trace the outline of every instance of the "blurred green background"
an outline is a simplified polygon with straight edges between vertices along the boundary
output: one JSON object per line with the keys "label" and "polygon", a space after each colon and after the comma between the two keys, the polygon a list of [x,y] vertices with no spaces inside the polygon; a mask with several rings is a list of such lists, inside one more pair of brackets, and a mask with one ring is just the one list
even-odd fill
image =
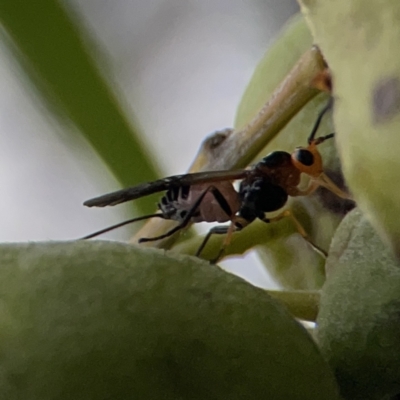
{"label": "blurred green background", "polygon": [[[117,0],[113,1],[88,0],[62,1],[42,0],[30,3],[17,0],[0,4],[1,41],[0,52],[0,133],[1,241],[56,240],[73,239],[141,213],[154,210],[155,198],[146,199],[138,204],[106,209],[88,209],[82,206],[83,200],[130,185],[163,176],[184,172],[194,157],[203,138],[217,129],[232,126],[237,106],[256,65],[281,27],[298,8],[294,0],[247,1],[225,0],[210,2],[155,0],[150,2]],[[275,287],[265,270],[257,267],[257,256],[249,255],[254,268],[244,267],[240,260],[225,260],[223,265],[261,286]],[[106,238],[125,239],[136,229],[132,226],[112,233]]]}

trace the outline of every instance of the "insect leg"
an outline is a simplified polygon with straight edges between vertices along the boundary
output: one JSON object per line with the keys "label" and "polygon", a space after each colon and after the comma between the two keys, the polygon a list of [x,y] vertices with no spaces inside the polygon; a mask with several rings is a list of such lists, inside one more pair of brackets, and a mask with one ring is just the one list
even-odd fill
{"label": "insect leg", "polygon": [[172,235],[185,227],[188,223],[189,222],[185,219],[175,227],[166,233],[155,237],[149,238],[140,238],[138,241],[138,243],[143,243],[147,242],[160,240],[168,237]]}
{"label": "insect leg", "polygon": [[322,173],[316,180],[316,181],[319,185],[324,187],[332,192],[341,198],[349,200],[353,200],[352,196],[339,188],[325,173]]}
{"label": "insect leg", "polygon": [[294,216],[292,212],[288,210],[285,210],[279,215],[273,218],[267,219],[269,218],[263,218],[262,221],[267,223],[274,222],[278,221],[286,217],[290,218],[294,224],[298,232],[311,246],[314,250],[325,258],[327,257],[327,255],[326,251],[321,248],[314,243],[313,243],[311,239],[308,235],[298,219]]}
{"label": "insect leg", "polygon": [[307,188],[303,190],[301,190],[297,188],[291,188],[290,195],[290,196],[294,197],[299,196],[306,196],[312,194],[320,185],[320,183],[315,180],[311,179],[308,184]]}
{"label": "insect leg", "polygon": [[160,240],[170,236],[176,232],[186,227],[198,209],[206,194],[210,191],[213,193],[215,198],[219,203],[219,198],[223,197],[217,188],[213,186],[209,186],[208,188],[204,190],[196,201],[193,205],[189,210],[182,221],[175,227],[166,233],[162,235],[156,237],[150,238],[143,238],[139,239],[139,243]]}
{"label": "insect leg", "polygon": [[290,196],[294,197],[299,196],[306,196],[311,194],[320,186],[321,186],[329,190],[336,195],[341,198],[347,200],[353,200],[352,196],[341,189],[323,172],[318,178],[312,178],[309,183],[306,189],[302,190],[295,188],[291,188]]}
{"label": "insect leg", "polygon": [[220,260],[224,253],[226,248],[230,243],[232,236],[233,232],[241,230],[243,228],[238,228],[233,222],[227,226],[217,226],[211,229],[205,237],[201,245],[195,254],[198,258],[213,234],[227,234],[227,235],[216,257],[208,261],[212,264],[216,264]]}
{"label": "insect leg", "polygon": [[230,242],[233,231],[243,229],[236,226],[233,222],[234,216],[228,202],[226,200],[221,193],[216,187],[212,187],[211,191],[214,197],[218,204],[221,208],[227,215],[232,221],[232,224],[228,226],[217,226],[211,229],[210,230],[204,239],[201,245],[195,254],[198,258],[205,247],[210,238],[214,234],[228,234],[216,258],[209,262],[216,263],[220,259],[226,247]]}
{"label": "insect leg", "polygon": [[205,247],[209,240],[213,234],[224,234],[228,233],[229,228],[228,224],[227,226],[216,226],[210,229],[196,253],[196,257],[199,257],[201,253]]}
{"label": "insect leg", "polygon": [[212,234],[227,234],[222,244],[219,253],[214,259],[208,260],[213,264],[217,263],[221,258],[224,254],[225,250],[230,243],[232,238],[233,233],[241,230],[249,224],[250,222],[242,217],[234,216],[230,225],[228,226],[222,226],[216,227],[211,229],[204,239],[202,244],[196,254],[198,257],[210,238]]}
{"label": "insect leg", "polygon": [[241,230],[245,225],[241,225],[241,227],[235,224],[235,223],[234,219],[229,226],[227,228],[226,232],[226,236],[223,242],[219,252],[217,256],[213,259],[209,260],[211,264],[216,264],[221,258],[225,252],[225,250],[230,243],[231,241],[233,232]]}
{"label": "insect leg", "polygon": [[165,219],[165,215],[158,213],[154,214],[153,214],[135,218],[127,220],[122,222],[108,227],[85,236],[77,240],[84,240],[99,236],[100,235],[131,223],[143,220],[157,217],[160,218]]}
{"label": "insect leg", "polygon": [[172,235],[182,229],[186,227],[195,213],[202,200],[203,200],[205,195],[208,191],[208,189],[203,192],[199,198],[188,212],[183,220],[176,226],[164,234],[155,237],[149,238],[140,238],[137,243],[143,243],[147,242],[160,240],[168,237]]}

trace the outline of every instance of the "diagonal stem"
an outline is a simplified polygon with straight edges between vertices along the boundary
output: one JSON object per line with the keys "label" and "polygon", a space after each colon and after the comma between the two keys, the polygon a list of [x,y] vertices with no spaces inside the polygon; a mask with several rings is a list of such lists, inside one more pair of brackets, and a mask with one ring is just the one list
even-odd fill
{"label": "diagonal stem", "polygon": [[[227,169],[241,168],[246,166],[255,158],[259,151],[269,143],[300,110],[313,98],[320,92],[313,85],[314,78],[327,67],[318,47],[313,47],[305,53],[300,58],[256,116],[243,128],[221,131],[206,139],[203,143],[188,172],[194,172]],[[145,224],[141,230],[132,238],[132,242],[136,242],[140,237],[156,236],[160,235],[171,229],[175,223],[171,221],[152,220]],[[165,240],[151,243],[153,247],[170,248],[177,236],[173,236]]]}

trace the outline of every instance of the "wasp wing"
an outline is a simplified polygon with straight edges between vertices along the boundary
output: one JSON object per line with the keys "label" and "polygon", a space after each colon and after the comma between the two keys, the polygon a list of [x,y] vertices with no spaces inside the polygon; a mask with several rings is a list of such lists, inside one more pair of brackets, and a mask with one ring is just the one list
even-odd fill
{"label": "wasp wing", "polygon": [[151,182],[145,183],[129,188],[120,190],[110,193],[85,201],[83,205],[90,207],[97,207],[112,206],[159,192],[167,190],[172,187],[189,186],[196,184],[209,183],[221,181],[227,181],[245,178],[250,172],[249,170],[236,170],[234,171],[225,170],[221,171],[211,171],[172,176]]}

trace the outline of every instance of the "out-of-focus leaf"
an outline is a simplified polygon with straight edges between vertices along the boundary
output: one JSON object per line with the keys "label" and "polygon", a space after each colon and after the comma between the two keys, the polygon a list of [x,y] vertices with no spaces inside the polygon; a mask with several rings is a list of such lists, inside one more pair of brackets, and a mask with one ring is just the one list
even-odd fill
{"label": "out-of-focus leaf", "polygon": [[[28,1],[14,0],[0,2],[0,22],[8,36],[8,42],[14,46],[15,53],[39,89],[44,99],[52,110],[57,110],[57,114],[70,119],[96,150],[122,185],[127,186],[155,179],[157,174],[152,163],[148,161],[144,147],[139,138],[137,130],[132,127],[123,113],[115,96],[99,72],[99,69],[87,50],[91,40],[76,15],[68,14],[61,6],[58,1],[48,0]],[[140,210],[147,213],[153,211],[153,201],[146,199],[139,199],[136,204]]]}
{"label": "out-of-focus leaf", "polygon": [[285,308],[263,291],[224,271],[192,257],[170,257],[159,251],[115,243],[94,242],[0,245],[0,291],[2,302],[0,313],[0,390],[4,399],[72,400],[117,399],[192,399],[283,399],[302,400],[317,399],[338,400],[337,387],[333,375],[310,336],[288,313]]}
{"label": "out-of-focus leaf", "polygon": [[275,298],[282,302],[293,316],[300,319],[308,321],[315,321],[317,317],[319,308],[320,295],[319,291],[287,291],[275,290],[273,291],[269,290],[268,293],[271,297]]}
{"label": "out-of-focus leaf", "polygon": [[384,245],[374,229],[357,208],[343,220],[334,237],[327,262],[328,279],[322,290],[319,315],[317,320],[318,328],[317,338],[321,349],[334,371],[344,397],[349,400],[362,399],[380,400],[385,395],[394,395],[400,392],[400,266],[394,259],[388,248]]}
{"label": "out-of-focus leaf", "polygon": [[301,4],[314,35],[315,40],[321,49],[331,69],[333,76],[335,102],[335,123],[339,148],[343,162],[344,173],[351,189],[359,205],[384,239],[391,245],[397,256],[400,256],[400,219],[396,216],[400,215],[400,159],[399,155],[400,141],[400,61],[398,53],[398,45],[400,41],[400,4],[398,0],[367,1],[359,0],[339,0],[335,1],[315,0],[302,0]]}

